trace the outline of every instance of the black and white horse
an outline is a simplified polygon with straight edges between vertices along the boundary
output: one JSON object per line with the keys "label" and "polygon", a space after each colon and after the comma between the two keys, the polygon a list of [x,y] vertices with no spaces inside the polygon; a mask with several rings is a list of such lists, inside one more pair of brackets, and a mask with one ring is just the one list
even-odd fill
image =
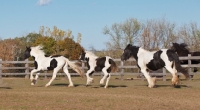
{"label": "black and white horse", "polygon": [[91,52],[87,51],[82,51],[81,56],[80,54],[80,58],[79,60],[83,61],[85,60],[87,62],[88,70],[86,74],[87,80],[86,86],[90,84],[92,81],[93,83],[93,78],[92,78],[89,76],[95,72],[97,72],[102,71],[104,74],[103,78],[100,80],[100,84],[103,84],[105,79],[107,78],[106,84],[105,84],[104,88],[107,88],[108,87],[108,83],[110,79],[111,75],[110,73],[112,72],[112,73],[117,71],[118,69],[118,68],[116,64],[111,57],[107,56],[98,58],[96,55]]}
{"label": "black and white horse", "polygon": [[[69,83],[68,87],[74,86],[72,80],[71,81],[71,76],[68,71],[68,65],[75,71],[81,75],[82,77],[83,75],[83,74],[81,70],[80,70],[78,66],[77,66],[72,62],[71,62],[66,58],[65,57],[60,55],[50,56],[49,57],[45,56],[45,54],[42,49],[42,46],[37,46],[33,47],[27,47],[24,54],[25,59],[26,59],[32,56],[34,58],[35,62],[34,61],[35,69],[32,70],[30,74],[31,85],[35,85],[36,82],[39,76],[41,70],[53,70],[53,74],[51,79],[46,85],[46,87],[50,85],[51,83],[56,77],[57,72],[62,68],[63,68],[63,70],[68,77],[69,81]],[[33,77],[33,73],[38,73],[35,76],[35,78]]]}
{"label": "black and white horse", "polygon": [[177,71],[182,72],[188,79],[189,75],[187,71],[187,70],[181,67],[178,55],[172,50],[168,49],[162,49],[158,51],[149,51],[142,48],[141,47],[133,46],[130,44],[128,45],[127,45],[121,57],[121,59],[122,61],[127,60],[131,57],[133,57],[136,59],[138,67],[139,67],[141,71],[144,75],[147,80],[149,85],[148,86],[149,88],[153,88],[155,85],[155,81],[156,79],[151,77],[149,73],[150,70],[154,70],[153,71],[160,69],[164,67],[171,73],[173,77],[172,80],[172,85],[177,86],[179,82],[179,78],[177,76]]}
{"label": "black and white horse", "polygon": [[[184,57],[184,56],[188,56],[188,54],[191,54],[191,56],[200,56],[200,52],[198,51],[194,52],[190,52],[188,48],[187,47],[188,45],[184,43],[179,43],[181,44],[175,43],[174,42],[171,48],[172,49],[177,52],[178,55]],[[193,59],[192,61],[191,59],[191,63],[194,64],[199,64],[200,62],[200,60]],[[180,60],[181,64],[188,64],[188,60],[181,60],[181,62]],[[193,72],[197,72],[198,71],[197,67],[194,67],[194,68]]]}

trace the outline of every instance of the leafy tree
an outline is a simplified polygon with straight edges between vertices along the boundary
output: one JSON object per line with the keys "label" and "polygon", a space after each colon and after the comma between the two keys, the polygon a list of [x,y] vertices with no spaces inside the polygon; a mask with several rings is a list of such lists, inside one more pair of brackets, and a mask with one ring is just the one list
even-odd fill
{"label": "leafy tree", "polygon": [[56,42],[54,38],[50,37],[38,37],[35,42],[33,46],[42,45],[43,47],[43,49],[47,55],[49,55],[56,54],[55,45],[56,47]]}
{"label": "leafy tree", "polygon": [[80,57],[81,52],[83,49],[80,44],[75,42],[72,38],[66,38],[62,41],[60,41],[58,45],[59,45],[61,50],[60,54],[61,54],[69,58],[69,59],[76,60]]}

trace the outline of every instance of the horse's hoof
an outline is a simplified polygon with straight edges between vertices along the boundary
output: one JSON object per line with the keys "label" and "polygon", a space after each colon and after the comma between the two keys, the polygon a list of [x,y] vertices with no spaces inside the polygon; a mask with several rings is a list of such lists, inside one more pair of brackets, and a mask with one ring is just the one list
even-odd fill
{"label": "horse's hoof", "polygon": [[173,85],[174,88],[181,88],[181,86],[179,85]]}
{"label": "horse's hoof", "polygon": [[36,80],[32,80],[33,85],[37,84],[36,83]]}
{"label": "horse's hoof", "polygon": [[157,86],[153,85],[150,85],[147,87],[151,88],[155,88]]}
{"label": "horse's hoof", "polygon": [[104,86],[105,89],[109,88],[107,87],[109,86]]}
{"label": "horse's hoof", "polygon": [[33,86],[34,84],[32,81],[31,85]]}
{"label": "horse's hoof", "polygon": [[68,85],[68,87],[75,87],[72,85]]}

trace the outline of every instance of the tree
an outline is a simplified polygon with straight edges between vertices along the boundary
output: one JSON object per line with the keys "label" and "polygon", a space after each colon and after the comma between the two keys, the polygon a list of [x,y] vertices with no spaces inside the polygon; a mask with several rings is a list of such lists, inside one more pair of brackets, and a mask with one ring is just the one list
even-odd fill
{"label": "tree", "polygon": [[77,60],[80,56],[81,53],[83,49],[80,44],[75,42],[72,38],[66,38],[62,41],[60,41],[58,45],[59,45],[60,49],[60,54],[63,55],[68,58],[73,60]]}
{"label": "tree", "polygon": [[108,36],[112,39],[110,39],[110,42],[106,42],[107,47],[108,49],[112,49],[116,50],[114,49],[124,48],[127,44],[132,43],[130,44],[134,44],[134,42],[136,38],[137,37],[140,30],[141,26],[140,22],[136,19],[130,18],[132,19],[128,19],[123,23],[115,23],[110,27],[112,28],[104,27],[103,32],[106,35],[110,35]]}
{"label": "tree", "polygon": [[200,30],[197,25],[197,23],[192,23],[188,24],[184,24],[183,26],[181,26],[178,32],[178,37],[182,38],[177,42],[185,42],[189,46],[191,51],[200,51]]}
{"label": "tree", "polygon": [[168,48],[170,47],[170,43],[179,38],[175,36],[175,24],[167,21],[164,18],[160,20],[148,20],[144,23],[143,24],[141,29],[141,33],[140,37],[137,38],[137,40],[140,46],[142,46],[146,49],[151,50],[156,50],[162,48]]}
{"label": "tree", "polygon": [[47,55],[50,55],[58,53],[57,52],[55,48],[56,48],[56,42],[54,38],[50,37],[38,37],[35,42],[33,46],[42,45],[43,47],[43,49]]}
{"label": "tree", "polygon": [[[61,53],[62,51],[62,50],[59,44],[61,43],[59,42],[61,42],[67,38],[69,38],[73,39],[75,37],[72,35],[72,31],[70,30],[65,31],[60,29],[55,26],[54,26],[52,30],[48,27],[41,26],[39,32],[42,36],[50,37],[54,39],[56,41],[56,45],[54,47],[55,51],[55,55],[57,53]],[[78,33],[77,40],[78,43],[81,43],[81,37],[82,37],[81,33]]]}

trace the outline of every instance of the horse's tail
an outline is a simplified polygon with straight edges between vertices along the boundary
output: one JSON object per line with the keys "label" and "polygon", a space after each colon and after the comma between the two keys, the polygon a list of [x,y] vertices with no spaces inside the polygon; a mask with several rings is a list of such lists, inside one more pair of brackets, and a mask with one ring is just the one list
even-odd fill
{"label": "horse's tail", "polygon": [[111,59],[109,59],[109,63],[111,64],[111,72],[114,73],[118,71],[119,69],[115,62]]}
{"label": "horse's tail", "polygon": [[174,63],[173,61],[174,66],[178,72],[180,72],[188,79],[190,76],[188,72],[187,68],[183,68],[180,63],[180,61],[178,55],[175,53],[173,53]]}
{"label": "horse's tail", "polygon": [[83,72],[81,70],[77,65],[70,61],[66,58],[67,65],[68,63],[70,67],[75,71],[83,78],[84,76]]}

